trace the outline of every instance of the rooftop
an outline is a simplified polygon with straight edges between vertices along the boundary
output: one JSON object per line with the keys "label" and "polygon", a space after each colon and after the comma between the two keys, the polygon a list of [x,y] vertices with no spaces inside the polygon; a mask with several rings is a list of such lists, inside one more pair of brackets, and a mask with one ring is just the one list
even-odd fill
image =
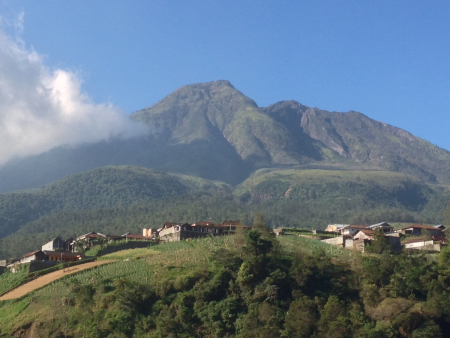
{"label": "rooftop", "polygon": [[420,224],[413,224],[415,225],[408,226],[400,230],[417,229],[434,230],[439,230],[439,229],[433,226],[429,226]]}

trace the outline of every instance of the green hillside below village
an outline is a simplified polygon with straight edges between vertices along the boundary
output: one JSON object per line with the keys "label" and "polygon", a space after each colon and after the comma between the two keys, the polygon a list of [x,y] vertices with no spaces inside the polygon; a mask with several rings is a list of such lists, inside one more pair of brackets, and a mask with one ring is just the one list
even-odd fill
{"label": "green hillside below village", "polygon": [[[439,253],[399,252],[395,254],[375,243],[385,237],[379,233],[372,246],[380,252],[364,253],[331,245],[309,237],[317,235],[305,230],[285,229],[289,234],[275,236],[261,216],[257,214],[250,230],[239,226],[231,236],[209,236],[174,242],[155,243],[145,248],[118,251],[97,257],[111,263],[62,277],[17,299],[0,301],[0,337],[445,337],[450,327],[450,299],[448,291],[450,284],[450,250],[444,245]],[[0,277],[0,287],[18,285],[29,279],[25,270],[17,273],[4,272]]]}

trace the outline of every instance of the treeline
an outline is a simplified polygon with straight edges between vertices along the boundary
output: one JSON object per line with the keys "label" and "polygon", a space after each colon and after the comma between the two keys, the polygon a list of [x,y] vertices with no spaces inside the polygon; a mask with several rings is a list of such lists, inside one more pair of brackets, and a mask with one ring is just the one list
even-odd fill
{"label": "treeline", "polygon": [[179,178],[163,173],[139,167],[123,166],[119,167],[106,167],[97,169],[79,174],[74,174],[42,188],[28,191],[0,194],[0,238],[17,231],[22,226],[45,215],[63,210],[85,210],[95,208],[109,208],[119,206],[126,206],[141,201],[150,201],[156,199],[161,199],[184,195],[191,191],[195,191],[191,183],[189,189]]}
{"label": "treeline", "polygon": [[441,210],[432,218],[423,217],[420,213],[397,208],[379,207],[370,208],[362,204],[354,203],[350,200],[340,199],[328,202],[311,200],[301,202],[294,199],[272,199],[259,204],[244,203],[230,195],[222,195],[211,193],[193,193],[179,197],[149,201],[140,201],[130,205],[107,208],[94,208],[86,210],[65,210],[48,214],[26,224],[13,234],[0,240],[0,258],[18,258],[24,253],[36,250],[49,240],[59,235],[66,238],[75,237],[91,231],[97,231],[107,234],[121,235],[126,232],[141,233],[144,227],[157,228],[161,227],[164,222],[187,222],[192,223],[202,220],[211,220],[218,223],[228,219],[237,220],[245,224],[250,224],[256,212],[262,211],[269,227],[298,227],[308,229],[323,229],[330,223],[374,224],[382,221],[399,222],[442,223],[443,215]]}

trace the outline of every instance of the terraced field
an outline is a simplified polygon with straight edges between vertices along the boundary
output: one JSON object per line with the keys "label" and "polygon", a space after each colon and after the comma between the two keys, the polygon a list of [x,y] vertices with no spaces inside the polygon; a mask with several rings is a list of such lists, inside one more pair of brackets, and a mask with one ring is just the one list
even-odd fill
{"label": "terraced field", "polygon": [[114,260],[103,260],[101,261],[91,262],[75,266],[69,269],[59,270],[40,277],[17,288],[11,291],[0,297],[0,301],[9,300],[19,298],[31,292],[55,281],[65,276],[77,273],[84,270],[92,268],[98,266],[114,262]]}

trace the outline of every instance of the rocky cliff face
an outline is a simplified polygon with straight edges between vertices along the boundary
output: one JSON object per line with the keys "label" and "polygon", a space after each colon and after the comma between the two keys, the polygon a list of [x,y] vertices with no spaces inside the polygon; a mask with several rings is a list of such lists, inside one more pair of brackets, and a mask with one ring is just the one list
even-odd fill
{"label": "rocky cliff face", "polygon": [[[353,111],[345,113],[329,112],[314,108],[307,107],[293,101],[285,101],[263,109],[271,117],[289,127],[292,133],[305,134],[315,141],[311,143],[321,148],[322,152],[327,149],[332,151],[343,159],[358,163],[363,163],[387,170],[409,173],[430,181],[438,181],[444,183],[450,183],[450,152],[434,146],[428,142],[412,135],[406,131],[369,118],[363,114]],[[332,158],[322,157],[322,160],[337,160]]]}

